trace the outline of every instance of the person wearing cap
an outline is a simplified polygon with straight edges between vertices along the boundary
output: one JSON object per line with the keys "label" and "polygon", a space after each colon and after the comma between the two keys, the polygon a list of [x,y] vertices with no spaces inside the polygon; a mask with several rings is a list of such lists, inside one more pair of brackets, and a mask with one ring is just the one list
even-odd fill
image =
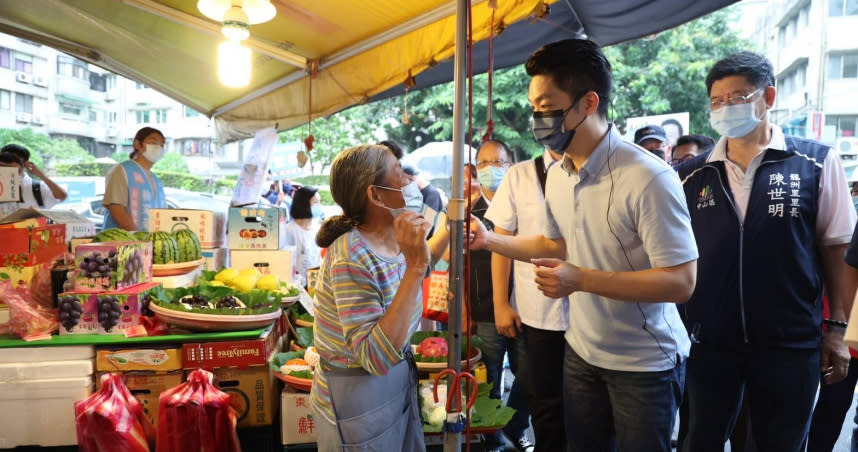
{"label": "person wearing cap", "polygon": [[321,251],[316,243],[315,239],[319,222],[313,221],[322,217],[321,199],[317,188],[310,186],[303,186],[296,191],[289,211],[293,221],[287,224],[279,248],[294,247],[292,251],[293,273],[305,278],[308,270],[319,267],[321,263]]}
{"label": "person wearing cap", "polygon": [[636,130],[634,137],[634,143],[639,146],[651,152],[665,161],[668,161],[668,157],[672,154],[670,153],[671,147],[666,132],[661,126],[651,124]]}
{"label": "person wearing cap", "polygon": [[441,212],[444,208],[446,203],[440,190],[424,177],[416,167],[409,165],[403,165],[402,169],[405,174],[409,176],[411,180],[415,182],[420,190],[423,197],[424,204],[432,208],[437,212]]}

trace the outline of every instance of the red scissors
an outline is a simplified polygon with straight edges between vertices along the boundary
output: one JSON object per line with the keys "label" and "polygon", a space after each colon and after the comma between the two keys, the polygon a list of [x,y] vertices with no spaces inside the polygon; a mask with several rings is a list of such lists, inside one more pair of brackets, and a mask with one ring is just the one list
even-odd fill
{"label": "red scissors", "polygon": [[472,389],[466,403],[467,412],[466,416],[470,414],[470,411],[477,397],[478,392],[477,381],[471,373],[467,372],[461,372],[457,373],[453,370],[448,368],[440,372],[435,378],[433,391],[435,404],[439,402],[438,391],[438,384],[440,379],[447,375],[452,376],[452,388],[448,387],[447,392],[447,399],[445,408],[448,413],[462,413],[461,384],[462,379],[470,380]]}

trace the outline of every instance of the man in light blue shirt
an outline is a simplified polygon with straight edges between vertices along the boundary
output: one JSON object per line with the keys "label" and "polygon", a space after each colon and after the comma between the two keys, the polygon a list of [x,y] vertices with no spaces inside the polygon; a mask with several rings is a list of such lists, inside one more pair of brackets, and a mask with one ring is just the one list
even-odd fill
{"label": "man in light blue shirt", "polygon": [[675,305],[690,298],[695,286],[697,252],[681,185],[675,171],[650,153],[625,141],[606,119],[612,81],[609,63],[595,43],[586,40],[566,40],[546,45],[531,56],[525,66],[531,78],[528,97],[533,108],[533,134],[546,148],[564,150],[563,161],[550,169],[546,186],[546,229],[543,235],[510,237],[489,232],[475,221],[473,247],[483,247],[517,260],[529,260],[535,265],[536,285],[546,296],[554,298],[569,296],[569,316],[564,363],[564,414],[569,451],[641,450],[670,452],[671,430],[683,387],[685,359],[691,346]]}

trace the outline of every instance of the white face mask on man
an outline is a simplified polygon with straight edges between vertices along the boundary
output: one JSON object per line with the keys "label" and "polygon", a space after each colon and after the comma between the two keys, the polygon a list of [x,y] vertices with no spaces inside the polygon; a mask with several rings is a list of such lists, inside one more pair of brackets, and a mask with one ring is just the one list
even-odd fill
{"label": "white face mask on man", "polygon": [[146,144],[145,149],[143,153],[143,157],[154,164],[155,163],[162,158],[165,152],[163,146],[155,144]]}
{"label": "white face mask on man", "polygon": [[[758,119],[755,113],[755,105],[758,100],[764,98],[762,97],[749,102],[726,105],[716,111],[710,111],[710,124],[714,130],[723,136],[730,138],[740,138],[750,134],[761,121],[765,113]],[[763,89],[761,88],[746,97],[754,96]]]}

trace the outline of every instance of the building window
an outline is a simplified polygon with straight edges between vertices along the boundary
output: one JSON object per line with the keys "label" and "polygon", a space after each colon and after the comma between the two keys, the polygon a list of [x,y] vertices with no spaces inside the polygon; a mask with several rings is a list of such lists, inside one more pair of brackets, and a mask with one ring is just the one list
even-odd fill
{"label": "building window", "polygon": [[829,0],[829,17],[849,16],[858,15],[858,0]]}
{"label": "building window", "polygon": [[28,113],[32,114],[33,110],[33,96],[25,94],[19,93],[15,93],[15,111],[18,113]]}
{"label": "building window", "polygon": [[98,122],[98,111],[94,109],[90,109],[89,112],[89,121],[94,123]]}
{"label": "building window", "polygon": [[834,115],[826,116],[826,126],[836,126],[836,137],[855,137],[858,129],[858,115],[844,115],[838,116]]}
{"label": "building window", "polygon": [[10,91],[0,89],[0,110],[11,110],[11,95]]}
{"label": "building window", "polygon": [[112,124],[117,122],[118,118],[118,114],[114,111],[107,112],[108,122]]}
{"label": "building window", "polygon": [[98,73],[91,72],[89,76],[90,88],[91,90],[99,92],[106,92],[106,82],[105,75],[97,74]]}
{"label": "building window", "polygon": [[182,155],[187,156],[206,156],[211,155],[212,147],[212,140],[207,138],[192,138],[190,139],[182,139],[176,141],[176,145]]}
{"label": "building window", "polygon": [[155,122],[158,123],[166,123],[167,121],[167,109],[159,109],[154,111],[155,115]]}
{"label": "building window", "polygon": [[10,49],[4,47],[0,47],[0,67],[11,69],[11,53]]}
{"label": "building window", "polygon": [[59,55],[57,61],[57,73],[62,76],[77,78],[89,82],[89,71],[87,67],[87,63],[65,55]]}
{"label": "building window", "polygon": [[106,88],[107,90],[111,90],[116,89],[117,85],[117,78],[115,75],[111,74],[105,74],[105,78]]}
{"label": "building window", "polygon": [[189,107],[185,106],[183,107],[184,111],[184,117],[188,118],[201,116],[201,114],[195,110]]}
{"label": "building window", "polygon": [[83,111],[83,107],[77,104],[64,102],[59,102],[59,111],[61,115],[71,116],[78,117],[82,116]]}
{"label": "building window", "polygon": [[30,55],[16,53],[15,58],[15,70],[20,72],[33,73],[33,57]]}
{"label": "building window", "polygon": [[858,52],[846,53],[831,55],[829,56],[828,75],[828,79],[839,79],[858,78]]}
{"label": "building window", "polygon": [[136,123],[141,124],[149,123],[150,121],[150,111],[148,110],[140,110],[136,112]]}
{"label": "building window", "polygon": [[778,79],[778,91],[779,97],[786,99],[794,94],[805,91],[807,65],[804,64],[791,71]]}

